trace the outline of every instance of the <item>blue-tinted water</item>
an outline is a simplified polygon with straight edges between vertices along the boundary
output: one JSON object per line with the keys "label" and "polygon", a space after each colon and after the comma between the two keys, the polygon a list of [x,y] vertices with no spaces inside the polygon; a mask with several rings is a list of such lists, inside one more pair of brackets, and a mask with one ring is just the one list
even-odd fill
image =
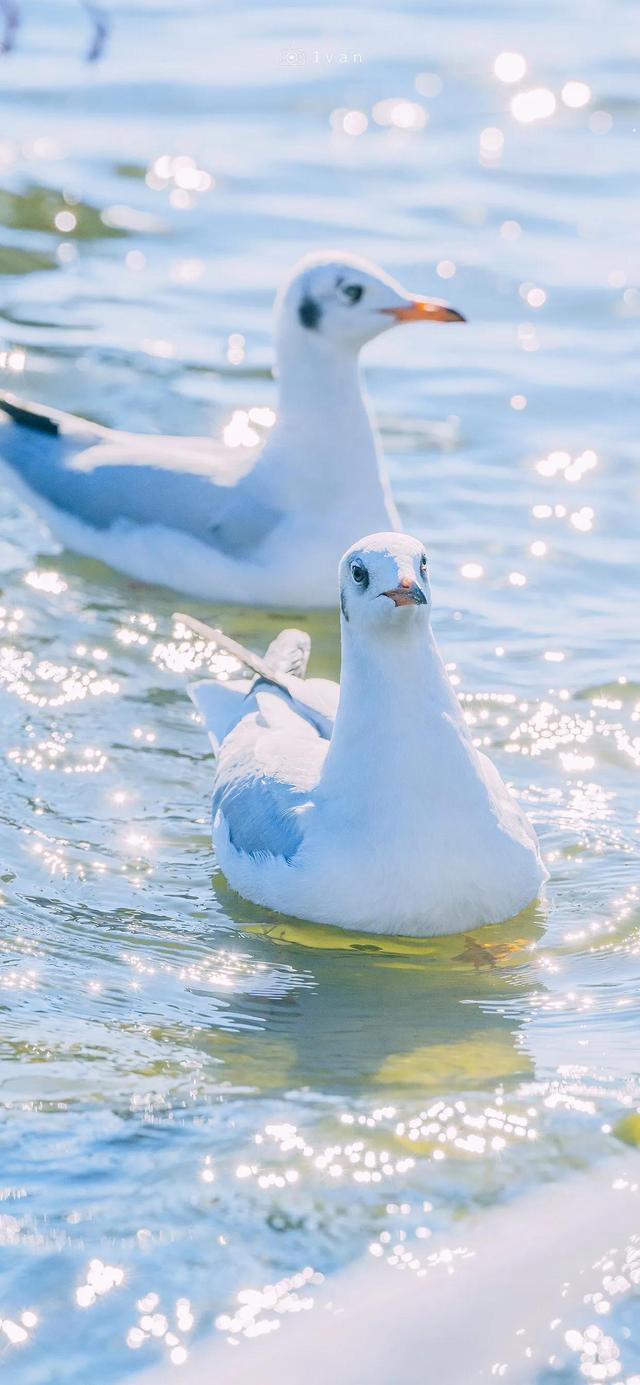
{"label": "blue-tinted water", "polygon": [[[640,942],[638,900],[638,382],[640,291],[637,128],[640,34],[631,3],[352,4],[342,7],[154,1],[105,5],[110,27],[102,57],[87,64],[93,26],[80,4],[32,0],[1,68],[0,319],[2,386],[121,427],[218,434],[235,409],[275,403],[269,315],[277,282],[305,250],[340,245],[377,259],[414,290],[444,294],[470,318],[464,330],[403,328],[368,351],[368,379],[404,521],[429,544],[438,635],[477,733],[530,809],[552,873],[547,902],[523,923],[458,939],[389,944],[277,920],[234,898],[215,871],[207,825],[212,764],[185,690],[170,618],[178,599],[64,552],[4,483],[0,492],[2,831],[2,1096],[0,1332],[6,1377],[17,1385],[110,1385],[157,1358],[180,1361],[192,1338],[221,1319],[241,1337],[254,1320],[236,1318],[238,1290],[330,1272],[422,1225],[433,1231],[476,1209],[520,1192],[619,1150],[618,1123],[637,1109]],[[263,648],[282,622],[279,614],[207,610],[232,633]],[[619,1380],[635,1369],[633,1286],[608,1325],[621,1349]],[[337,621],[311,617],[315,671],[337,672]],[[514,95],[541,87],[556,98],[554,111],[526,124],[511,112]],[[492,63],[502,51],[524,54],[529,72],[513,86],[496,79]],[[578,1380],[579,1358],[567,1350],[566,1381]]]}

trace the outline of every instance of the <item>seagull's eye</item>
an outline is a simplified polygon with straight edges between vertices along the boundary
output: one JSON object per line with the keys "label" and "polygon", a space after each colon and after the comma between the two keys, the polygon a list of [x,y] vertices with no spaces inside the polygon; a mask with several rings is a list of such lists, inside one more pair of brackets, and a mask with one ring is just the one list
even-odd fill
{"label": "seagull's eye", "polygon": [[361,561],[357,560],[351,564],[351,572],[354,582],[364,589],[368,586],[369,578],[367,570],[364,564]]}
{"label": "seagull's eye", "polygon": [[339,296],[346,300],[351,305],[355,305],[362,297],[364,293],[364,286],[354,283],[352,284],[338,284],[338,292]]}
{"label": "seagull's eye", "polygon": [[420,571],[423,576],[426,575],[427,569],[427,559],[426,554],[423,554],[421,558],[420,565]]}

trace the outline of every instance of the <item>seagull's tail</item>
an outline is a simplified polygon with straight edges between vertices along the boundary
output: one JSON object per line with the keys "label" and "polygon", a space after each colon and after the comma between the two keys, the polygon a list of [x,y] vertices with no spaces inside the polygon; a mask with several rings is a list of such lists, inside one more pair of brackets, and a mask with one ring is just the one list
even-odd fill
{"label": "seagull's tail", "polygon": [[28,502],[34,503],[38,496],[47,495],[47,490],[51,485],[51,477],[55,475],[55,463],[61,452],[61,440],[57,419],[46,410],[17,399],[4,392],[0,392],[0,464],[10,472],[12,483]]}
{"label": "seagull's tail", "polygon": [[310,652],[310,637],[304,632],[293,628],[283,630],[269,646],[264,656],[258,655],[217,629],[187,614],[175,613],[174,620],[217,648],[222,649],[235,656],[242,665],[259,677],[278,686],[291,695],[290,677],[304,677]]}
{"label": "seagull's tail", "polygon": [[[295,696],[296,691],[290,680],[304,677],[310,652],[310,638],[305,632],[294,629],[283,630],[269,646],[264,657],[257,655],[220,631],[186,614],[176,613],[174,619],[207,641],[235,656],[257,678],[280,688],[290,696]],[[243,714],[243,702],[256,680],[241,679],[224,682],[207,679],[189,685],[188,692],[202,716],[213,748],[216,753],[221,742]]]}
{"label": "seagull's tail", "polygon": [[45,433],[57,435],[59,431],[59,416],[57,410],[52,410],[40,405],[18,399],[11,393],[0,391],[0,410],[17,424]]}
{"label": "seagull's tail", "polygon": [[310,654],[311,644],[310,636],[305,632],[292,627],[281,631],[279,635],[270,643],[264,657],[264,662],[272,672],[295,675],[300,678],[305,677]]}
{"label": "seagull's tail", "polygon": [[81,471],[75,471],[67,465],[74,455],[102,439],[107,432],[102,427],[52,407],[30,402],[0,390],[0,464],[10,470],[12,481],[24,498],[37,509],[45,505],[45,519],[49,518],[48,507],[52,506],[62,514],[68,513],[82,519],[82,501],[89,475]]}

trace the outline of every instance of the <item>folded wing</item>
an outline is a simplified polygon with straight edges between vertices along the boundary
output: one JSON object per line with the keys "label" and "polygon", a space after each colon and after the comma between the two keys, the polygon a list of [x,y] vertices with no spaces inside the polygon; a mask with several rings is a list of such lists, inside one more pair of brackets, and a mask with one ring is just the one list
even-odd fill
{"label": "folded wing", "polygon": [[329,743],[308,720],[297,711],[284,692],[264,689],[253,694],[257,709],[245,716],[223,742],[220,749],[212,805],[214,831],[224,827],[233,848],[254,858],[267,855],[291,861],[303,842],[304,814],[312,808],[312,793],[319,780]]}
{"label": "folded wing", "polygon": [[251,556],[282,519],[260,468],[254,469],[260,449],[235,448],[231,450],[207,440],[118,433],[54,409],[44,408],[1,395],[0,459],[10,467],[37,505],[38,499],[100,531],[116,525],[161,526],[182,531],[219,551],[235,556]]}

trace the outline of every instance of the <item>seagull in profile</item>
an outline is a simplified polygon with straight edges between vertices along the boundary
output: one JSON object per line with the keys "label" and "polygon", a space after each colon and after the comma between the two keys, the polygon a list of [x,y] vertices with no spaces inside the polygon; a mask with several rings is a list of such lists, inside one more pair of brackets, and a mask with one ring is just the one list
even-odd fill
{"label": "seagull in profile", "polygon": [[241,604],[303,608],[333,605],[336,563],[353,534],[365,528],[399,528],[376,432],[364,398],[358,360],[363,345],[400,322],[462,322],[462,316],[443,302],[410,294],[378,267],[352,255],[327,253],[310,256],[297,265],[276,304],[276,350],[279,384],[278,420],[262,448],[217,444],[205,438],[146,435],[114,431],[69,414],[0,395],[0,455],[22,493],[66,547],[102,561],[136,579],[169,586],[203,599]]}
{"label": "seagull in profile", "polygon": [[339,569],[342,658],[340,683],[305,676],[310,641],[302,631],[284,631],[262,658],[184,615],[177,618],[237,656],[254,675],[253,680],[199,681],[189,691],[205,722],[216,756],[213,796],[213,840],[220,868],[235,891],[259,905],[306,920],[382,934],[431,935],[461,931],[513,917],[536,898],[546,875],[534,830],[490,760],[475,747],[435,643],[430,622],[431,602],[427,558],[420,540],[387,531],[361,539],[343,556]]}

